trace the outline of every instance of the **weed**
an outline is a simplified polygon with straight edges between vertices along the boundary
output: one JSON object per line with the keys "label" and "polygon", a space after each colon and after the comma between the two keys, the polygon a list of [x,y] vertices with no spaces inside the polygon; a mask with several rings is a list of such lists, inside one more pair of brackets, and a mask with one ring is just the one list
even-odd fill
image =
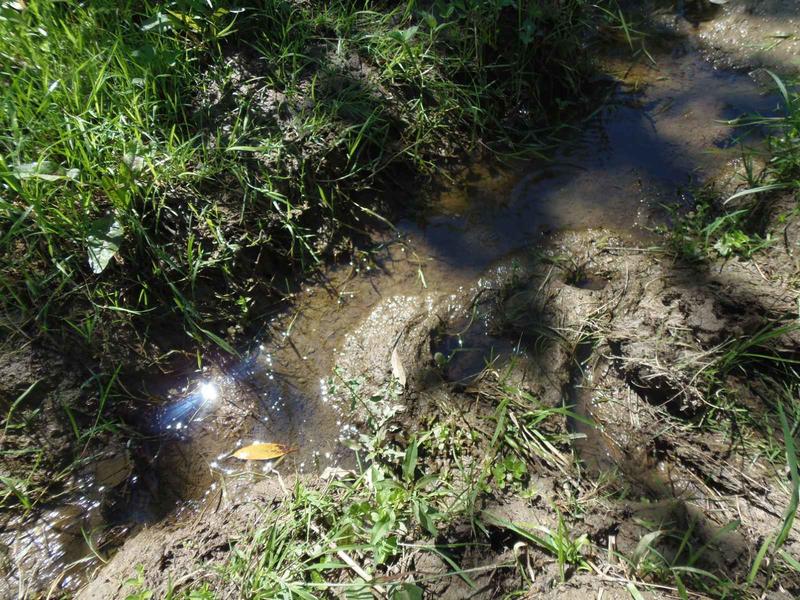
{"label": "weed", "polygon": [[800,189],[800,95],[792,91],[779,77],[769,72],[784,103],[784,115],[779,117],[749,116],[730,123],[744,127],[763,126],[768,131],[766,154],[769,158],[765,168],[759,173],[754,172],[752,156],[744,155],[744,188],[725,198],[720,199],[712,186],[696,190],[696,204],[687,214],[680,214],[673,208],[669,208],[673,215],[673,227],[660,229],[666,236],[670,250],[678,257],[693,262],[716,258],[740,257],[746,259],[771,244],[773,240],[769,232],[762,233],[764,214],[769,202],[769,194],[774,192],[793,193]]}
{"label": "weed", "polygon": [[662,227],[657,231],[666,237],[669,251],[677,257],[689,263],[701,262],[717,258],[749,258],[772,243],[773,239],[769,233],[762,235],[752,230],[751,222],[755,208],[750,206],[734,210],[727,210],[716,202],[713,187],[697,190],[697,201],[691,211],[680,214],[676,208],[670,207],[673,223],[671,227]]}
{"label": "weed", "polygon": [[[774,558],[779,558],[790,568],[800,573],[800,566],[794,558],[782,549],[792,529],[800,500],[800,472],[798,472],[798,458],[795,440],[796,427],[790,427],[782,406],[777,404],[785,448],[785,455],[791,483],[790,500],[785,509],[782,527],[778,532],[765,538],[753,562],[746,581],[748,586],[753,586],[763,565],[768,564],[764,589],[768,588],[776,575],[775,566],[777,562]],[[772,561],[766,561],[770,555],[774,557]]]}

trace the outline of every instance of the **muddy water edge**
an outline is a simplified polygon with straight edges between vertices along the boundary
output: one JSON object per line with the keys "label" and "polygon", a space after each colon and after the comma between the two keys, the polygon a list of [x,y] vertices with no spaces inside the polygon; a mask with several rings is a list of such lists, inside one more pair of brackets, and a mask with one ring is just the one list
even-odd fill
{"label": "muddy water edge", "polygon": [[[562,232],[596,230],[632,245],[647,245],[652,227],[668,221],[667,207],[689,206],[692,186],[725,173],[740,154],[736,132],[723,122],[745,113],[771,114],[778,106],[747,74],[716,70],[686,37],[663,37],[650,51],[653,59],[631,60],[629,51],[611,49],[600,62],[608,76],[597,82],[609,95],[597,114],[562,142],[553,161],[499,166],[476,165],[464,171],[421,218],[397,223],[397,234],[376,234],[375,248],[303,285],[287,310],[270,321],[242,360],[211,365],[185,380],[161,382],[154,390],[166,402],[144,422],[145,441],[135,447],[110,447],[100,460],[88,465],[71,488],[77,491],[23,519],[4,521],[0,538],[6,575],[0,594],[13,598],[20,589],[74,593],[102,566],[95,548],[111,548],[149,523],[179,523],[245,496],[254,482],[277,473],[323,474],[328,467],[351,466],[352,456],[346,445],[358,433],[359,417],[347,401],[347,385],[377,386],[391,368],[390,354],[397,345],[416,345],[410,324],[431,320],[425,331],[438,330],[429,347],[431,360],[446,359],[445,378],[465,382],[493,359],[536,360],[513,340],[493,337],[489,316],[473,309],[481,294],[535,269],[536,255],[529,250],[544,247]],[[597,471],[615,462],[619,448],[597,435],[596,428],[576,425],[578,448]],[[285,444],[295,450],[279,461],[241,463],[230,456],[238,447],[259,441]],[[575,270],[566,284],[593,294],[602,294],[607,282],[602,270]],[[582,367],[573,374],[567,394],[569,404],[593,420]]]}

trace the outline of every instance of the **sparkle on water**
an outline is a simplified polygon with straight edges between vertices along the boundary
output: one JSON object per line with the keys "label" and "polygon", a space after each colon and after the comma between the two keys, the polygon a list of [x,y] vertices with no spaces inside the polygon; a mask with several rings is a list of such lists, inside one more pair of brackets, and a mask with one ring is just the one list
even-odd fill
{"label": "sparkle on water", "polygon": [[219,394],[217,386],[211,382],[204,382],[200,387],[200,393],[204,401],[210,402],[215,401],[218,397]]}

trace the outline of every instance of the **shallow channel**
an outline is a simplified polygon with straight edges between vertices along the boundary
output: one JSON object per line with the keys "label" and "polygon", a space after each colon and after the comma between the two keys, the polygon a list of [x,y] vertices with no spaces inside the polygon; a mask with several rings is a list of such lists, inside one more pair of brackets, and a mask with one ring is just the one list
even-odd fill
{"label": "shallow channel", "polygon": [[[424,218],[397,223],[397,233],[385,233],[372,252],[328,272],[299,291],[290,308],[265,326],[262,338],[241,361],[232,366],[208,368],[187,386],[165,392],[167,403],[151,421],[151,440],[138,454],[87,469],[81,485],[86,492],[0,533],[0,543],[11,550],[18,574],[65,590],[79,587],[88,568],[98,564],[90,548],[118,533],[120,540],[141,525],[217,503],[264,472],[296,470],[315,473],[350,460],[346,443],[357,431],[327,394],[331,373],[350,334],[384,299],[453,294],[472,289],[508,256],[532,246],[546,233],[566,229],[605,228],[627,238],[646,239],[650,227],[668,218],[664,206],[688,204],[690,186],[718,173],[741,154],[733,127],[723,122],[749,112],[772,113],[777,107],[776,97],[764,96],[749,75],[717,71],[684,41],[676,39],[652,54],[656,64],[645,59],[633,64],[625,54],[602,61],[611,79],[597,82],[609,94],[607,102],[578,130],[566,133],[553,162],[535,161],[503,168],[475,165],[441,194]],[[286,444],[294,451],[278,462],[243,463],[229,457],[238,447],[258,441]],[[117,490],[110,501],[102,492],[111,486]],[[7,591],[12,594],[16,581],[7,581]]]}

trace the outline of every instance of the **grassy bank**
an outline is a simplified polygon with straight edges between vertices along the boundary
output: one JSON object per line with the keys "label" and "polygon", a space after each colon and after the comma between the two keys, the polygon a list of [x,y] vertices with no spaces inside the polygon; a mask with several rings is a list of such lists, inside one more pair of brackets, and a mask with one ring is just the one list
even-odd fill
{"label": "grassy bank", "polygon": [[[755,127],[763,128],[767,134],[766,145],[761,149],[744,148],[741,164],[727,194],[713,185],[695,191],[696,204],[688,214],[677,214],[673,224],[661,230],[667,237],[670,251],[680,260],[691,262],[702,262],[718,258],[735,258],[746,259],[780,241],[769,228],[770,222],[774,221],[775,211],[787,207],[775,201],[782,197],[796,198],[800,188],[800,95],[794,89],[793,82],[786,82],[770,72],[777,93],[782,100],[784,115],[775,117],[746,116],[736,120],[743,130]],[[791,214],[787,213],[779,217],[779,222],[784,222]]]}
{"label": "grassy bank", "polygon": [[[743,314],[736,330],[697,364],[697,379],[702,385],[706,406],[693,425],[702,431],[721,432],[750,458],[769,462],[786,475],[789,496],[787,505],[778,507],[783,515],[782,525],[761,540],[744,585],[723,578],[714,587],[712,597],[757,596],[752,584],[760,576],[766,576],[767,582],[781,590],[786,577],[800,573],[800,562],[783,546],[796,527],[800,479],[798,472],[798,425],[800,421],[800,381],[798,343],[800,316],[795,303],[782,309],[770,305],[764,310],[763,321],[753,323]],[[676,215],[674,226],[664,230],[667,254],[679,264],[688,265],[701,271],[707,268],[723,270],[729,261],[755,271],[759,277],[796,297],[800,278],[795,257],[798,247],[794,234],[800,213],[800,97],[796,81],[785,81],[773,73],[768,73],[782,102],[783,115],[775,117],[749,116],[738,120],[743,129],[760,126],[768,133],[765,146],[744,149],[737,177],[721,189],[713,185],[696,191],[696,206],[687,214]],[[756,410],[742,395],[741,381],[750,381],[762,403]]]}
{"label": "grassy bank", "polygon": [[449,162],[481,151],[524,152],[539,148],[539,131],[578,103],[587,65],[581,55],[585,1],[418,3],[365,2],[232,4],[184,0],[166,3],[112,2],[24,2],[3,4],[0,31],[2,70],[0,245],[4,259],[0,269],[2,324],[5,335],[44,336],[59,344],[77,343],[107,363],[133,352],[151,360],[189,340],[230,348],[236,329],[261,316],[294,273],[347,251],[349,241],[378,212],[409,209],[385,204],[377,191],[397,180],[429,176]]}

